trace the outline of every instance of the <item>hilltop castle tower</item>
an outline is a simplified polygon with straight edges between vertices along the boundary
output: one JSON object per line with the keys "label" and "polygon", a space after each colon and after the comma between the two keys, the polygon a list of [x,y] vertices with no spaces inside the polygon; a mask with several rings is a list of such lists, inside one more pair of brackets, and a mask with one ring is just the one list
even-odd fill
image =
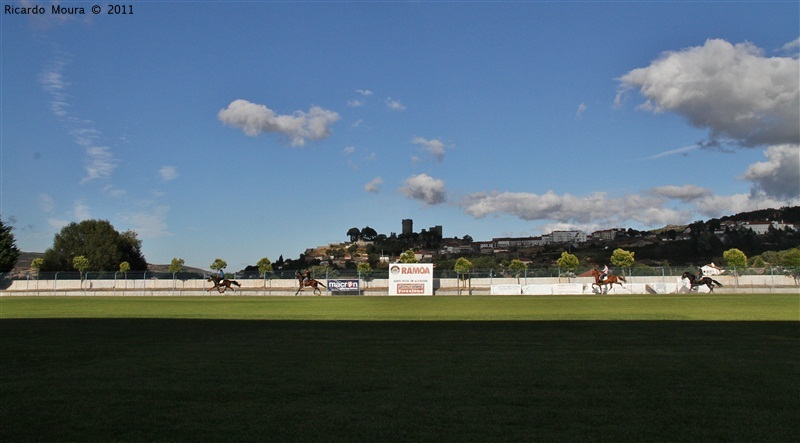
{"label": "hilltop castle tower", "polygon": [[402,234],[405,235],[409,235],[413,234],[413,220],[411,219],[403,219],[402,222]]}

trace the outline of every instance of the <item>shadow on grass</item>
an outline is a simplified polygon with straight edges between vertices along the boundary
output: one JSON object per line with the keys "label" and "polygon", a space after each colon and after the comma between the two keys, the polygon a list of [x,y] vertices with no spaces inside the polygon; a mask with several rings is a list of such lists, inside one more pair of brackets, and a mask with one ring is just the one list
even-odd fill
{"label": "shadow on grass", "polygon": [[0,440],[204,441],[409,441],[654,440],[800,441],[796,420],[800,396],[800,322],[573,321],[501,322],[389,322],[257,321],[127,319],[0,320]]}

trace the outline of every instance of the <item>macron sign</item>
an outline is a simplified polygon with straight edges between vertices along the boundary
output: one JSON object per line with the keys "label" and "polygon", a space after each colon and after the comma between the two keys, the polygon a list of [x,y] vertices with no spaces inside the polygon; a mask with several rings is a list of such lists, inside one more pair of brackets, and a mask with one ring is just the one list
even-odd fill
{"label": "macron sign", "polygon": [[416,263],[412,264],[400,263],[390,264],[389,271],[389,295],[433,295],[433,265]]}

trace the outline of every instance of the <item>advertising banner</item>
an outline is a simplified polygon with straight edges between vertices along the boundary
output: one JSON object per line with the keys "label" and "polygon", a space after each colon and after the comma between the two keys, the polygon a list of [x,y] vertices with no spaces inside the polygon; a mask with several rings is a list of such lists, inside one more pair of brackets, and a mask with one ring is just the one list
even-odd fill
{"label": "advertising banner", "polygon": [[520,295],[522,292],[522,285],[518,284],[493,284],[491,287],[491,295]]}
{"label": "advertising banner", "polygon": [[433,295],[433,264],[407,263],[395,263],[390,265],[389,272],[389,295]]}
{"label": "advertising banner", "polygon": [[327,283],[328,291],[333,292],[359,292],[359,279],[329,279]]}

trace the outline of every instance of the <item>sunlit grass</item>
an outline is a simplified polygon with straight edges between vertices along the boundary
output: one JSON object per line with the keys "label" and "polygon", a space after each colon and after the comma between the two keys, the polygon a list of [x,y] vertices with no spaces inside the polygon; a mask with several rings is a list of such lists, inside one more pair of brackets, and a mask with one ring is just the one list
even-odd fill
{"label": "sunlit grass", "polygon": [[800,320],[800,294],[727,294],[721,295],[574,296],[544,296],[512,297],[508,296],[440,297],[291,297],[287,296],[271,297],[211,296],[203,297],[0,297],[0,318],[176,318],[286,320],[372,320],[376,321],[419,320],[661,320]]}

